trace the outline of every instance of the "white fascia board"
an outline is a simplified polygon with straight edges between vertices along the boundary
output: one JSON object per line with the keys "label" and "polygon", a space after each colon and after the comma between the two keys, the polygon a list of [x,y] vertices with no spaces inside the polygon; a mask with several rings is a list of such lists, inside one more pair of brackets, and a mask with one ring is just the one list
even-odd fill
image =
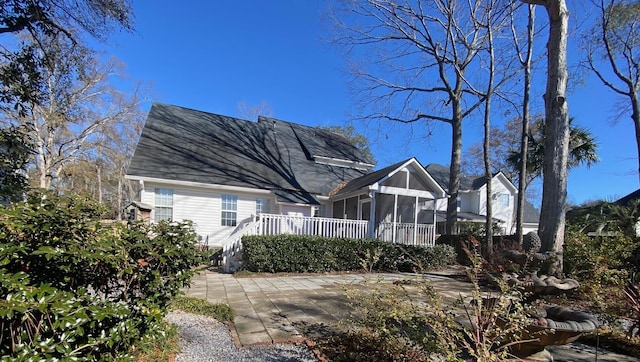
{"label": "white fascia board", "polygon": [[411,158],[394,170],[393,170],[385,176],[380,179],[373,185],[372,186],[380,184],[392,177],[392,176],[406,168],[409,163],[416,162],[417,164],[417,160],[415,158]]}
{"label": "white fascia board", "polygon": [[418,172],[422,174],[426,179],[427,183],[434,189],[433,198],[447,198],[448,196],[446,192],[433,178],[424,167],[420,164],[414,156],[386,176],[381,179],[375,184],[370,187],[371,190],[376,190],[380,187],[378,185],[382,183],[389,178],[408,167],[408,165],[413,164],[413,168]]}
{"label": "white fascia board", "polygon": [[299,206],[310,207],[316,207],[321,205],[308,204],[304,203],[298,203],[286,202],[278,201],[276,198],[276,204],[281,205]]}
{"label": "white fascia board", "polygon": [[273,193],[269,190],[252,188],[233,186],[213,184],[185,181],[166,179],[147,177],[136,176],[126,175],[124,179],[136,180],[145,182],[156,183],[179,186],[195,187],[228,191],[232,191],[250,193],[267,194],[271,194]]}
{"label": "white fascia board", "polygon": [[381,186],[377,191],[378,193],[387,194],[406,196],[416,197],[416,196],[428,199],[434,199],[439,198],[433,192],[427,191],[408,189],[392,187],[385,186]]}
{"label": "white fascia board", "polygon": [[314,161],[319,164],[325,164],[343,167],[352,167],[358,169],[366,170],[374,166],[373,164],[364,163],[362,162],[358,162],[327,157],[321,156],[313,155]]}

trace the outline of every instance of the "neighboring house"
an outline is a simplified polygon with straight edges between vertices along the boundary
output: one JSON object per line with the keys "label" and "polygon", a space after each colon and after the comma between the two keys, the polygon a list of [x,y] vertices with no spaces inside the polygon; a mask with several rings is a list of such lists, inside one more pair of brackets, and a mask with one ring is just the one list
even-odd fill
{"label": "neighboring house", "polygon": [[[373,172],[373,164],[344,137],[322,129],[300,125],[262,116],[255,122],[169,105],[156,103],[152,106],[126,177],[141,183],[141,203],[151,206],[150,220],[191,220],[202,240],[210,245],[237,245],[239,238],[246,233],[275,233],[290,232],[345,237],[374,237],[389,241],[431,246],[435,241],[435,224],[442,220],[442,210],[446,210],[445,167],[433,165],[426,169],[414,157]],[[495,201],[498,205],[495,215],[509,231],[512,223],[515,188],[501,173],[494,177]],[[484,197],[481,184],[474,181],[461,194],[460,219],[472,214],[474,219],[482,218]]]}
{"label": "neighboring house", "polygon": [[[487,206],[486,181],[485,176],[475,176],[461,175],[457,205],[457,219],[459,227],[467,223],[485,223]],[[494,222],[504,235],[515,233],[515,224],[517,201],[517,189],[512,183],[501,171],[492,176],[492,210]],[[537,231],[539,218],[539,213],[531,203],[526,200],[523,215],[523,234],[532,231]],[[449,174],[449,167],[437,164],[431,164],[426,167],[427,172],[435,179],[444,190],[448,192]],[[444,225],[446,218],[447,200],[439,200],[437,207],[438,212],[442,217],[438,225],[439,231],[444,230]]]}
{"label": "neighboring house", "polygon": [[[585,225],[583,230],[588,236],[597,237],[609,236],[611,237],[619,235],[619,227],[626,225],[632,225],[628,228],[634,229],[635,236],[640,236],[640,206],[638,206],[640,198],[640,188],[611,203],[602,200],[591,203],[587,206],[577,207],[567,211],[566,217],[568,221]],[[638,207],[634,211],[633,207]]]}

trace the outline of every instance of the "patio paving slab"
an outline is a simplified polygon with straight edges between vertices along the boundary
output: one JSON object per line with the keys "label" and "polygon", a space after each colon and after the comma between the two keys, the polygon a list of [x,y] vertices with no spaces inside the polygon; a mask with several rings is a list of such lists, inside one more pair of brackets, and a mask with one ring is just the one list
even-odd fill
{"label": "patio paving slab", "polygon": [[[243,346],[259,344],[268,344],[308,338],[312,339],[325,336],[336,331],[340,319],[350,316],[352,312],[345,294],[345,288],[351,289],[366,288],[366,283],[382,279],[385,283],[416,278],[414,274],[398,273],[326,275],[284,276],[253,276],[249,278],[237,278],[232,275],[209,271],[203,271],[193,277],[191,287],[185,291],[186,295],[207,300],[214,303],[228,303],[236,315],[234,322],[239,343]],[[444,303],[450,303],[461,297],[469,297],[473,285],[442,275],[425,275],[434,287],[444,298]],[[552,348],[555,361],[596,361],[596,348],[579,344],[556,346]],[[598,349],[597,354],[598,361],[640,362],[638,358],[621,355]]]}

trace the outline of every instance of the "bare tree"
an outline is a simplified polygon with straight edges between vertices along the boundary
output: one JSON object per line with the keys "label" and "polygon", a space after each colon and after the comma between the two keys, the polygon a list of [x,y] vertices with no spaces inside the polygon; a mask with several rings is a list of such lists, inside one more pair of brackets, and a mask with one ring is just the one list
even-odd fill
{"label": "bare tree", "polygon": [[543,174],[543,193],[539,232],[542,243],[542,251],[555,251],[559,257],[551,268],[550,274],[562,274],[562,254],[564,242],[565,219],[567,192],[567,165],[569,145],[569,126],[568,105],[566,101],[566,91],[568,79],[567,54],[567,36],[569,12],[565,0],[520,0],[525,3],[544,6],[549,18],[549,38],[547,44],[547,80],[546,91],[544,95],[545,107],[545,117],[547,137],[545,139],[545,160]]}
{"label": "bare tree", "polygon": [[41,73],[45,82],[43,90],[46,96],[41,102],[26,103],[26,112],[5,112],[5,122],[12,124],[20,124],[26,126],[34,143],[34,166],[37,176],[37,186],[44,188],[56,187],[65,165],[80,159],[96,159],[108,146],[104,140],[118,138],[129,133],[129,129],[139,127],[142,121],[140,107],[139,89],[133,91],[131,95],[127,95],[115,89],[111,84],[111,79],[118,76],[121,69],[120,65],[112,60],[104,65],[96,60],[92,53],[76,47],[63,38],[50,38],[48,45],[47,62],[42,63]]}
{"label": "bare tree", "polygon": [[[598,11],[597,27],[589,30],[586,43],[588,54],[586,66],[595,73],[600,80],[606,87],[627,100],[626,107],[622,107],[620,114],[626,114],[630,110],[632,121],[634,125],[638,155],[638,174],[640,178],[640,100],[639,96],[640,84],[640,1],[621,0],[593,1]],[[607,65],[601,66],[600,60],[604,60],[613,74],[609,75],[602,71]]]}
{"label": "bare tree", "polygon": [[273,110],[269,102],[263,100],[260,104],[255,105],[251,105],[244,101],[239,102],[237,106],[238,110],[239,117],[249,120],[257,120],[260,115],[264,116],[269,117],[273,116]]}
{"label": "bare tree", "polygon": [[527,6],[528,14],[526,48],[524,56],[516,34],[515,28],[512,21],[512,30],[518,58],[524,72],[523,87],[522,112],[522,123],[520,140],[520,147],[521,161],[518,172],[518,191],[516,213],[516,234],[519,245],[523,243],[523,231],[522,227],[524,220],[524,209],[526,197],[527,181],[527,159],[530,114],[531,75],[534,38],[535,32],[535,13],[533,5]]}
{"label": "bare tree", "polygon": [[460,179],[463,121],[479,108],[486,99],[486,94],[477,90],[472,84],[470,74],[480,67],[479,53],[486,44],[488,37],[487,28],[477,26],[475,19],[481,19],[486,8],[481,0],[466,1],[446,0],[413,1],[369,0],[365,1],[344,1],[344,12],[336,17],[341,32],[336,42],[349,48],[352,59],[361,55],[365,60],[361,63],[354,61],[354,83],[365,109],[362,118],[407,123],[428,122],[443,122],[451,125],[452,137],[446,232],[453,233],[457,216],[457,201]]}

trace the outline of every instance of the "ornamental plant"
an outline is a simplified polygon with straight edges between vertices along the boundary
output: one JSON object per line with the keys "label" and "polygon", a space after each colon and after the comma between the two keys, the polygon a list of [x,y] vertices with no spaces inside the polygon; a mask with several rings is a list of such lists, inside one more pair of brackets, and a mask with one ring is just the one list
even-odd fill
{"label": "ornamental plant", "polygon": [[171,298],[179,293],[180,288],[188,285],[194,267],[202,262],[201,254],[195,247],[196,236],[189,223],[162,223],[150,226],[142,224],[123,225],[119,224],[105,225],[100,221],[101,207],[87,199],[79,197],[61,197],[37,192],[29,195],[26,202],[13,204],[11,208],[0,207],[0,354],[4,360],[80,360],[87,361],[132,359],[131,353],[139,342],[154,338],[163,331],[161,324]]}

